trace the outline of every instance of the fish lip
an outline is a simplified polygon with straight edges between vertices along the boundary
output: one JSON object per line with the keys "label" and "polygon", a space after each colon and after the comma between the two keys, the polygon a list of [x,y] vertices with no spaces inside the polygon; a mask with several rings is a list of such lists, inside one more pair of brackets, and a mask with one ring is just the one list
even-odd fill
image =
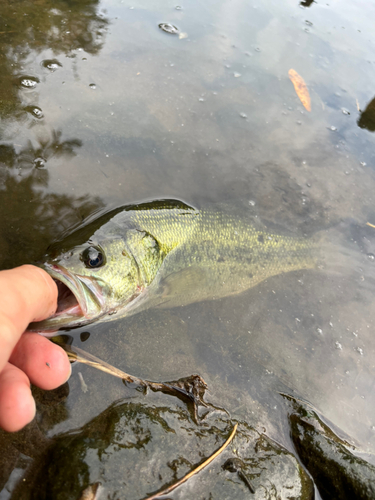
{"label": "fish lip", "polygon": [[58,264],[44,263],[41,267],[55,280],[61,282],[70,290],[77,300],[77,306],[70,310],[57,311],[47,319],[39,322],[31,323],[28,329],[30,331],[39,331],[43,332],[52,328],[61,328],[63,327],[70,328],[90,323],[94,320],[107,313],[105,309],[105,300],[101,284],[96,280],[86,276],[72,274],[68,269]]}

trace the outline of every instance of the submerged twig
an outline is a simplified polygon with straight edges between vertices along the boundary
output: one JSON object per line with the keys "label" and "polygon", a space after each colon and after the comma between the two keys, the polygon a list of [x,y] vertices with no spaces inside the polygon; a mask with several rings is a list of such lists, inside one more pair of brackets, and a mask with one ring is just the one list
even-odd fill
{"label": "submerged twig", "polygon": [[236,423],[229,437],[225,443],[215,452],[206,460],[195,469],[189,473],[172,485],[161,491],[151,496],[146,498],[145,500],[153,500],[158,498],[161,496],[168,494],[176,488],[185,482],[194,475],[199,472],[213,461],[216,457],[220,455],[230,443],[233,439],[237,429],[238,424]]}
{"label": "submerged twig", "polygon": [[144,386],[148,386],[148,382],[136,377],[130,375],[109,364],[93,355],[75,346],[73,351],[71,346],[64,345],[60,344],[66,352],[70,361],[79,363],[86,364],[104,372],[114,376],[122,379],[130,383],[135,383]]}
{"label": "submerged twig", "polygon": [[128,383],[135,384],[146,390],[149,389],[155,392],[161,392],[175,396],[186,403],[194,421],[197,422],[201,418],[198,414],[198,406],[218,408],[204,401],[204,396],[207,386],[203,379],[199,375],[195,375],[170,382],[155,382],[141,379],[135,376],[130,375],[115,367],[77,347],[73,348],[69,345],[58,342],[59,344],[66,352],[71,362],[77,362],[86,364],[111,375],[121,379]]}

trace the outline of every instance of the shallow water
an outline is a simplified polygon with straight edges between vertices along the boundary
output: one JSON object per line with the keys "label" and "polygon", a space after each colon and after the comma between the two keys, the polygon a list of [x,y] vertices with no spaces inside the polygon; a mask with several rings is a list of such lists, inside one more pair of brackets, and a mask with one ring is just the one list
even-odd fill
{"label": "shallow water", "polygon": [[[199,208],[210,202],[224,202],[252,208],[259,217],[301,235],[328,230],[339,250],[321,270],[296,272],[272,278],[239,296],[163,311],[148,311],[128,319],[70,332],[74,343],[129,373],[151,380],[171,380],[198,372],[208,384],[212,400],[232,413],[292,450],[279,391],[294,393],[310,402],[364,452],[375,453],[375,401],[374,278],[375,228],[374,197],[375,179],[374,30],[375,4],[344,2],[252,1],[170,3],[143,1],[136,4],[126,1],[42,1],[35,3],[2,1],[0,8],[0,215],[0,267],[7,268],[39,259],[57,236],[95,211],[151,199],[178,198]],[[85,366],[74,366],[64,413],[57,415],[45,426],[49,436],[83,425],[125,394],[122,383]],[[311,113],[303,107],[287,74],[291,67],[305,79],[311,98]],[[18,465],[0,498],[8,498],[23,465]],[[169,34],[158,27],[165,22],[178,27],[178,34]],[[80,340],[81,332],[91,333],[85,343]],[[84,393],[79,371],[88,387]]]}

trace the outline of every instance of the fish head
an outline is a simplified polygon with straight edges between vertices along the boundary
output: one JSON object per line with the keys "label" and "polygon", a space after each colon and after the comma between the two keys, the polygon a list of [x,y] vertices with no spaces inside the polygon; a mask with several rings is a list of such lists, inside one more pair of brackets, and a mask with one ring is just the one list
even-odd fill
{"label": "fish head", "polygon": [[105,236],[95,235],[84,243],[67,248],[65,244],[52,246],[45,261],[41,266],[55,281],[58,287],[58,306],[56,312],[46,320],[29,324],[28,331],[36,331],[45,335],[53,335],[57,329],[76,327],[98,321],[102,321],[113,315],[124,316],[145,293],[157,272],[163,260],[163,253],[157,241],[152,235],[137,229],[128,229],[122,232],[115,229]]}

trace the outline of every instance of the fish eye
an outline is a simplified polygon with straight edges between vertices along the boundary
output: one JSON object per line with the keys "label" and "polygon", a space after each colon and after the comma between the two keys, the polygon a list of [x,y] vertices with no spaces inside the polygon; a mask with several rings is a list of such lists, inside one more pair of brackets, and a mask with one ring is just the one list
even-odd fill
{"label": "fish eye", "polygon": [[99,247],[89,246],[82,252],[80,258],[87,268],[97,268],[103,266],[105,263],[105,259],[104,255],[102,251]]}

